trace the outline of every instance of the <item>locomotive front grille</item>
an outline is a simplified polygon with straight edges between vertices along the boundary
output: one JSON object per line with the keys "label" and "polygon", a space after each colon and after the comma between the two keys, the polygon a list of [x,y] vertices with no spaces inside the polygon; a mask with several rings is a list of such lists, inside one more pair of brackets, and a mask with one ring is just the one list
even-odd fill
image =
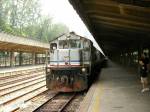
{"label": "locomotive front grille", "polygon": [[76,75],[80,74],[80,70],[73,70],[69,69],[71,70],[57,70],[53,71],[54,74],[59,75]]}

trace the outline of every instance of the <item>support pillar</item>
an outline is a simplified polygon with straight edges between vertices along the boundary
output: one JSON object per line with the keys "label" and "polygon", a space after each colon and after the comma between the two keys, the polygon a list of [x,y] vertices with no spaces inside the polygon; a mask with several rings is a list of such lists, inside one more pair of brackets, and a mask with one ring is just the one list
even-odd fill
{"label": "support pillar", "polygon": [[35,54],[35,64],[38,64],[37,60],[38,61],[36,52]]}
{"label": "support pillar", "polygon": [[138,60],[137,67],[138,65],[137,69],[139,70],[137,70],[139,75],[140,71],[139,61],[141,57],[142,51],[143,53],[143,48],[141,44],[138,48]]}
{"label": "support pillar", "polygon": [[125,63],[125,53],[123,51],[122,56],[122,64],[124,67]]}
{"label": "support pillar", "polygon": [[48,62],[48,51],[46,49],[45,58],[45,63],[47,66]]}
{"label": "support pillar", "polygon": [[11,51],[10,54],[10,66],[13,67],[15,66],[15,59],[14,52]]}
{"label": "support pillar", "polygon": [[36,53],[34,51],[32,54],[32,65],[35,65],[36,63]]}
{"label": "support pillar", "polygon": [[130,54],[131,58],[130,57],[131,61],[131,66],[133,66],[134,65],[133,60],[133,52],[131,50]]}
{"label": "support pillar", "polygon": [[23,53],[21,52],[19,52],[19,65],[20,67],[23,63],[23,56],[22,58]]}
{"label": "support pillar", "polygon": [[120,56],[119,61],[121,65],[122,63],[122,53],[120,53]]}
{"label": "support pillar", "polygon": [[9,52],[5,52],[4,61],[5,66],[4,64],[5,68],[7,65],[7,59],[6,59],[8,55],[7,53]]}
{"label": "support pillar", "polygon": [[143,50],[142,46],[139,46],[138,51],[138,63],[140,58],[141,58],[141,53],[142,55]]}
{"label": "support pillar", "polygon": [[150,59],[150,48],[148,48],[148,56]]}
{"label": "support pillar", "polygon": [[131,66],[132,64],[132,54],[130,53],[132,53],[130,49],[128,52],[128,66]]}

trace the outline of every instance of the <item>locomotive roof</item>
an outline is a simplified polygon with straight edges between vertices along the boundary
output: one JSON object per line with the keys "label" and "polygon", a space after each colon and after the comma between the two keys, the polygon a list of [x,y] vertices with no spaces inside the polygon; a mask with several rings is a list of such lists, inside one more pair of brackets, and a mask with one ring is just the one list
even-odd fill
{"label": "locomotive roof", "polygon": [[86,40],[92,41],[90,40],[89,39],[76,34],[75,32],[69,32],[69,34],[65,33],[61,35],[50,41],[48,42],[51,42],[57,40],[57,39],[62,37],[63,36],[68,36],[73,35],[77,36],[81,38],[88,39]]}

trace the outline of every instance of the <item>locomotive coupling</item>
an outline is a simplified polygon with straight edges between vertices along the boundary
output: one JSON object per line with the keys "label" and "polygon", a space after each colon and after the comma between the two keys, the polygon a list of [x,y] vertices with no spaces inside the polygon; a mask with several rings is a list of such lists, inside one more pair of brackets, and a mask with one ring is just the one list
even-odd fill
{"label": "locomotive coupling", "polygon": [[69,80],[67,76],[65,76],[65,75],[61,77],[61,82],[65,84],[68,84],[68,80]]}

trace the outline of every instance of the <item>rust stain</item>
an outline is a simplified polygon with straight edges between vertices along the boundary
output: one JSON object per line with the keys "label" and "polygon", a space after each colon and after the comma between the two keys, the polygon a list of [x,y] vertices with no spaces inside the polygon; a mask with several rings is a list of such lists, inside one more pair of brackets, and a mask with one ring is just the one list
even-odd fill
{"label": "rust stain", "polygon": [[81,83],[79,82],[77,82],[74,84],[74,88],[79,88],[77,89],[81,88]]}

